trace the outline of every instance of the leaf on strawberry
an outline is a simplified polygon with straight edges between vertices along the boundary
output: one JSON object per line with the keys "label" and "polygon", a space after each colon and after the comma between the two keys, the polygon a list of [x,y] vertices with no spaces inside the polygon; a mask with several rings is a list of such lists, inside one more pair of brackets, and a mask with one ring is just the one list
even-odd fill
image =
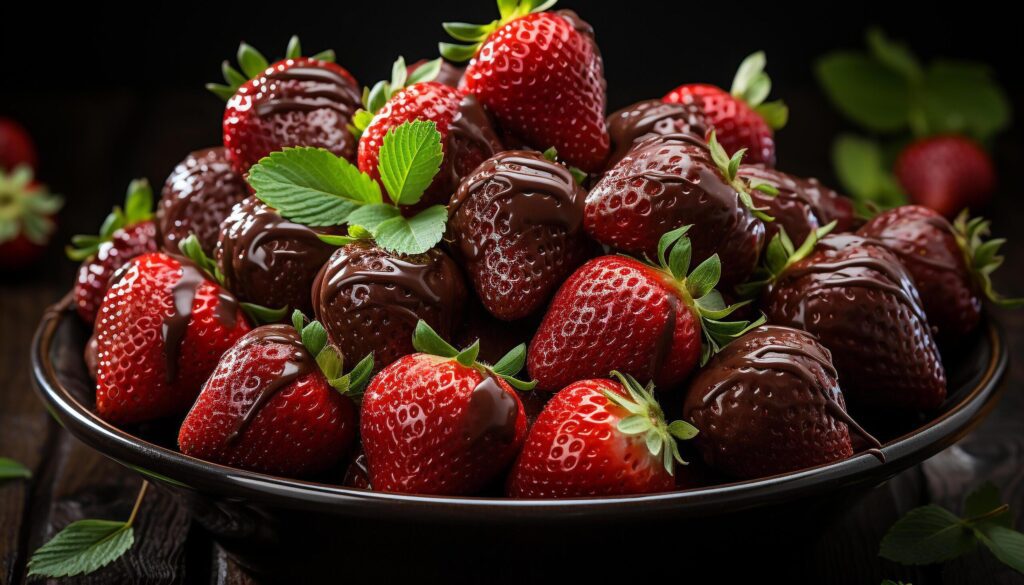
{"label": "leaf on strawberry", "polygon": [[428,324],[421,319],[417,324],[413,336],[413,346],[418,352],[454,359],[464,366],[473,368],[485,375],[497,376],[514,388],[521,391],[531,391],[536,385],[537,381],[524,381],[515,377],[525,364],[526,354],[526,347],[524,343],[514,348],[493,366],[477,361],[480,349],[479,339],[460,351],[446,341]]}
{"label": "leaf on strawberry", "polygon": [[71,238],[72,244],[66,248],[66,253],[70,260],[81,261],[94,255],[102,244],[111,240],[117,230],[152,219],[154,199],[153,191],[148,181],[143,178],[131,181],[127,189],[124,206],[115,206],[102,224],[98,235],[76,235]]}
{"label": "leaf on strawberry", "polygon": [[[213,83],[206,84],[205,88],[225,101],[229,100],[239,88],[250,80],[262,74],[270,65],[265,57],[252,46],[242,42],[237,50],[237,59],[242,70],[241,72],[234,68],[228,60],[223,61],[221,69],[225,84]],[[302,55],[301,43],[298,36],[294,35],[289,40],[285,54],[285,59],[299,59]],[[335,62],[335,54],[333,50],[325,50],[309,57],[313,59],[328,62]]]}
{"label": "leaf on strawberry", "polygon": [[617,425],[618,431],[626,435],[643,435],[648,452],[654,457],[660,458],[665,470],[673,476],[675,464],[688,465],[679,452],[677,441],[692,439],[698,434],[698,430],[687,422],[679,420],[667,424],[664,418],[664,412],[654,396],[654,385],[651,381],[644,388],[633,376],[616,371],[611,371],[610,376],[618,381],[626,391],[626,395],[606,390],[602,394],[613,404],[625,410],[630,414],[621,419]]}
{"label": "leaf on strawberry", "polygon": [[439,52],[444,58],[454,62],[462,62],[467,61],[475,56],[480,47],[492,33],[508,22],[529,14],[543,12],[555,5],[557,0],[498,0],[500,18],[487,24],[479,25],[457,22],[448,22],[441,24],[445,31],[455,39],[470,44],[439,43]]}

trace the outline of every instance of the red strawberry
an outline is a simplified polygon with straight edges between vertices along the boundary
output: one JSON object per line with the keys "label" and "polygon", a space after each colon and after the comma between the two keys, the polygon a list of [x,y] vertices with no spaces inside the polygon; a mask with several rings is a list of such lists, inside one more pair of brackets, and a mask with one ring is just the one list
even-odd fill
{"label": "red strawberry", "polygon": [[34,182],[32,169],[26,165],[20,166],[7,173],[0,164],[0,269],[18,270],[31,265],[41,257],[55,228],[54,217],[63,204],[62,198],[49,193],[45,186]]}
{"label": "red strawberry", "polygon": [[351,161],[355,160],[356,142],[348,127],[360,103],[359,85],[348,71],[333,62],[333,52],[326,52],[311,58],[302,57],[297,38],[293,37],[284,60],[271,64],[255,49],[244,43],[239,48],[239,61],[244,75],[235,70],[225,61],[223,68],[227,85],[207,85],[213,92],[227,100],[223,123],[223,137],[228,156],[238,174],[244,176],[251,166],[270,153],[287,147],[304,146],[324,148]]}
{"label": "red strawberry", "polygon": [[445,29],[456,39],[476,44],[466,46],[441,43],[441,53],[452,61],[464,61],[471,58],[460,87],[473,95],[495,116],[502,127],[529,145],[542,150],[553,146],[568,163],[590,172],[600,171],[609,152],[609,137],[605,126],[606,88],[602,61],[592,27],[571,11],[541,12],[554,2],[537,6],[537,2],[525,1],[518,2],[498,2],[501,18],[487,25],[476,26],[459,23],[445,23]]}
{"label": "red strawberry", "polygon": [[650,257],[656,253],[659,235],[683,225],[694,225],[689,234],[692,240],[694,260],[701,261],[716,253],[720,255],[724,269],[721,280],[722,290],[728,290],[748,277],[757,264],[764,239],[764,226],[754,215],[760,213],[753,205],[744,182],[736,176],[740,152],[730,161],[712,134],[710,147],[697,137],[687,134],[653,136],[637,145],[615,166],[608,170],[587,196],[584,226],[594,239],[613,248]]}
{"label": "red strawberry", "polygon": [[676,488],[675,463],[684,463],[675,441],[692,438],[698,431],[683,420],[667,424],[662,410],[653,395],[653,384],[644,388],[631,376],[611,372],[620,382],[606,379],[591,379],[575,382],[558,392],[548,403],[532,427],[509,478],[508,495],[515,498],[565,498],[638,494],[669,491]]}
{"label": "red strawberry", "polygon": [[980,320],[983,294],[999,305],[1020,307],[1024,300],[1003,298],[994,292],[989,276],[1003,261],[997,254],[1002,240],[983,241],[989,230],[989,223],[978,217],[969,221],[965,213],[952,225],[936,211],[920,206],[903,206],[881,213],[858,230],[857,234],[880,242],[899,257],[918,289],[929,324],[935,329],[940,342],[951,345],[961,341],[976,328]]}
{"label": "red strawberry", "polygon": [[247,185],[232,168],[223,148],[209,148],[190,153],[174,170],[165,182],[156,213],[156,218],[161,244],[165,249],[175,253],[178,249],[178,243],[192,233],[197,236],[204,252],[213,256],[222,223],[230,212],[233,206],[248,195]]}
{"label": "red strawberry", "polygon": [[448,240],[469,276],[484,306],[499,319],[512,320],[526,317],[541,308],[567,276],[588,257],[591,247],[582,228],[585,193],[568,169],[534,151],[507,151],[490,158],[463,180],[449,207]]}
{"label": "red strawberry", "polygon": [[810,467],[847,458],[854,454],[851,433],[857,433],[876,448],[881,445],[847,414],[843,396],[829,350],[805,331],[770,325],[757,328],[732,343],[712,359],[690,384],[684,407],[684,418],[702,431],[695,442],[705,462],[716,470],[741,479],[762,477]]}
{"label": "red strawberry", "polygon": [[301,312],[295,312],[292,325],[266,325],[253,330],[243,336],[223,355],[182,424],[178,438],[179,448],[184,454],[234,467],[287,476],[308,476],[334,467],[352,447],[357,429],[356,407],[352,400],[369,378],[373,360],[368,356],[347,375],[342,375],[343,358],[340,352],[328,343],[324,328],[315,321],[305,326]]}
{"label": "red strawberry", "polygon": [[816,179],[798,177],[759,165],[740,166],[738,175],[746,179],[751,186],[750,193],[755,203],[765,208],[765,212],[775,220],[765,224],[767,239],[773,237],[781,226],[793,241],[803,241],[815,230],[835,220],[838,224],[834,227],[836,232],[847,232],[852,230],[856,223],[852,201],[823,185]]}
{"label": "red strawberry", "polygon": [[222,354],[240,337],[250,330],[244,315],[232,295],[207,278],[205,273],[185,258],[158,253],[140,255],[130,262],[104,298],[95,326],[98,358],[96,404],[97,413],[107,421],[119,424],[131,424],[182,413],[190,407]]}
{"label": "red strawberry", "polygon": [[74,288],[75,307],[80,317],[89,324],[93,323],[115,272],[134,257],[158,250],[158,240],[152,217],[153,195],[150,185],[144,178],[130,182],[127,192],[124,208],[115,207],[102,224],[99,235],[77,235],[72,238],[72,245],[67,248],[68,257],[81,263]]}
{"label": "red strawberry", "polygon": [[992,161],[979,144],[963,136],[944,135],[921,139],[907,146],[899,156],[895,164],[896,177],[914,203],[928,207],[951,219],[963,209],[980,207],[988,201],[996,186],[996,175]]}
{"label": "red strawberry", "polygon": [[[440,170],[418,204],[407,209],[412,212],[436,204],[447,204],[460,181],[487,158],[501,150],[502,146],[487,114],[476,99],[436,81],[421,81],[419,76],[409,78],[409,87],[402,87],[406,81],[404,60],[399,58],[394,67],[397,75],[385,89],[371,91],[367,97],[366,110],[377,113],[363,130],[359,142],[358,168],[379,181],[379,154],[385,135],[404,123],[415,120],[433,121],[441,135],[444,158]],[[434,67],[421,69],[421,73],[432,79],[437,75],[438,60]],[[378,97],[378,91],[388,96],[382,106],[377,104],[384,96]],[[357,115],[355,125],[359,128],[363,115]]]}
{"label": "red strawberry", "polygon": [[24,165],[34,170],[37,164],[37,157],[34,144],[29,134],[20,124],[13,120],[5,118],[0,118],[0,171],[12,171],[17,167]]}
{"label": "red strawberry", "polygon": [[467,294],[458,267],[448,256],[438,249],[432,249],[423,254],[403,256],[390,253],[368,241],[357,241],[336,249],[317,275],[312,286],[312,302],[317,319],[323,324],[332,340],[345,355],[363,355],[373,352],[376,361],[375,372],[414,350],[411,340],[417,322],[422,319],[438,329],[446,337],[451,336],[460,319]]}
{"label": "red strawberry", "polygon": [[771,88],[770,80],[764,70],[766,61],[763,51],[748,56],[741,65],[734,79],[731,93],[709,84],[688,84],[680,86],[668,93],[662,100],[669,103],[693,104],[704,112],[706,124],[715,130],[722,145],[730,155],[743,149],[748,151],[747,162],[764,164],[771,167],[775,164],[774,130],[780,129],[786,122],[789,110],[780,102],[763,103]]}
{"label": "red strawberry", "polygon": [[707,133],[703,110],[695,104],[667,103],[660,100],[645,100],[617,111],[608,117],[607,123],[611,140],[612,152],[605,168],[614,167],[640,141],[652,134],[663,135],[690,133],[703,139]]}
{"label": "red strawberry", "polygon": [[945,372],[915,285],[897,257],[884,246],[854,235],[833,235],[822,239],[812,251],[813,236],[797,251],[781,251],[780,237],[774,238],[766,256],[776,276],[764,307],[770,323],[800,328],[812,334],[831,351],[847,399],[858,406],[917,410],[937,408],[946,396]]}
{"label": "red strawberry", "polygon": [[514,387],[529,389],[532,385],[511,378],[522,366],[526,347],[521,345],[492,367],[476,361],[479,342],[460,351],[446,343],[421,320],[415,329],[414,344],[421,353],[406,356],[384,369],[372,380],[363,398],[361,414],[361,434],[373,489],[381,491],[447,495],[472,495],[487,485],[511,463],[523,442],[527,429],[526,415]]}
{"label": "red strawberry", "polygon": [[529,347],[528,368],[542,390],[555,391],[576,380],[595,378],[611,370],[650,379],[666,390],[672,390],[682,382],[697,365],[752,325],[745,322],[725,323],[720,321],[736,307],[725,307],[720,294],[714,290],[721,269],[717,254],[704,261],[687,275],[691,253],[691,243],[685,236],[691,225],[664,234],[658,248],[659,266],[649,265],[625,256],[602,256],[583,265],[563,285],[556,294]]}

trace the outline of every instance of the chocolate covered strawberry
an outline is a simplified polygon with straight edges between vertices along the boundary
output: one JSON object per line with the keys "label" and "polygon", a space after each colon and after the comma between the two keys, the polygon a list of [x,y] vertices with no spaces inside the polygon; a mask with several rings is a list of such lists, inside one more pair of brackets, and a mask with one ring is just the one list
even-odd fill
{"label": "chocolate covered strawberry", "polygon": [[694,225],[688,235],[692,240],[694,260],[700,262],[717,252],[722,262],[721,288],[727,291],[747,278],[757,264],[764,238],[764,226],[758,217],[768,218],[750,199],[748,184],[737,175],[742,152],[728,158],[712,133],[709,144],[690,134],[653,136],[636,145],[618,164],[608,170],[587,196],[584,226],[594,239],[613,248],[634,254],[655,255],[660,235],[684,225]]}
{"label": "chocolate covered strawberry", "polygon": [[999,305],[1014,307],[1024,305],[1024,299],[1006,299],[993,290],[990,275],[1004,260],[997,254],[1003,239],[985,240],[989,233],[989,223],[981,218],[968,219],[965,212],[952,224],[936,211],[922,206],[902,206],[880,214],[859,229],[858,234],[881,243],[897,255],[911,276],[918,291],[929,323],[936,331],[940,342],[951,345],[964,340],[979,324],[984,297]]}
{"label": "chocolate covered strawberry", "polygon": [[221,356],[235,341],[249,330],[244,314],[233,296],[209,278],[203,270],[185,258],[158,253],[150,253],[136,257],[121,271],[105,297],[96,321],[97,367],[96,410],[103,419],[116,424],[132,424],[183,413],[190,407]]}
{"label": "chocolate covered strawberry", "polygon": [[702,431],[694,441],[705,462],[711,467],[732,477],[744,479],[768,476],[845,459],[855,453],[851,437],[855,432],[876,448],[881,445],[847,414],[844,398],[829,350],[806,331],[766,324],[753,330],[736,340],[714,357],[690,382],[684,406],[684,418]]}
{"label": "chocolate covered strawberry", "polygon": [[831,351],[847,400],[856,406],[912,410],[932,409],[940,406],[946,395],[945,373],[917,290],[910,275],[896,256],[883,245],[855,235],[843,234],[824,237],[814,245],[814,235],[798,250],[784,244],[780,233],[770,245],[765,255],[775,277],[763,307],[770,323],[802,329],[812,334]]}
{"label": "chocolate covered strawberry", "polygon": [[849,232],[857,224],[852,201],[823,185],[817,179],[799,177],[760,165],[742,165],[737,174],[752,187],[749,192],[756,205],[764,208],[765,213],[773,217],[774,221],[765,223],[766,237],[770,240],[782,227],[793,241],[802,242],[814,231],[836,220],[835,232]]}
{"label": "chocolate covered strawberry", "polygon": [[221,225],[230,212],[233,206],[248,195],[248,190],[242,178],[233,169],[222,147],[194,151],[178,164],[165,182],[156,212],[156,223],[160,237],[161,247],[175,253],[180,242],[191,234],[196,235],[205,253],[212,256],[215,250]]}
{"label": "chocolate covered strawberry", "polygon": [[362,112],[356,116],[355,125],[360,132],[358,163],[359,169],[379,181],[382,176],[378,168],[383,140],[387,133],[404,123],[415,120],[432,121],[442,137],[443,161],[440,170],[424,193],[418,206],[408,208],[413,211],[436,203],[447,204],[460,181],[487,158],[501,150],[502,146],[486,112],[473,95],[465,96],[457,90],[434,80],[440,68],[440,59],[419,69],[415,73],[407,74],[404,61],[400,58],[395,64],[392,80],[383,87],[379,83],[367,95],[364,106],[367,112],[374,112],[371,120],[363,127],[364,116]]}
{"label": "chocolate covered strawberry", "polygon": [[895,164],[894,173],[912,202],[933,209],[948,218],[953,218],[964,209],[981,207],[989,200],[996,185],[996,173],[991,159],[980,144],[967,137],[952,135],[941,135],[920,139],[910,144],[901,152]]}
{"label": "chocolate covered strawberry", "polygon": [[708,130],[703,111],[698,105],[691,103],[669,103],[659,100],[645,100],[617,111],[608,117],[607,123],[611,142],[612,152],[606,164],[607,169],[613,167],[642,139],[652,134],[663,135],[691,133],[700,138],[704,138]]}
{"label": "chocolate covered strawberry", "polygon": [[560,391],[549,401],[531,429],[508,480],[508,496],[516,498],[564,498],[640,494],[668,491],[676,488],[677,463],[685,465],[676,442],[697,436],[697,429],[683,421],[666,422],[662,409],[655,398],[653,384],[643,388],[632,376],[611,372],[616,379],[590,379],[574,382]]}
{"label": "chocolate covered strawberry", "polygon": [[527,433],[526,415],[514,388],[530,389],[531,385],[513,377],[523,366],[525,348],[521,345],[493,366],[477,361],[479,343],[474,344],[460,351],[445,342],[424,321],[417,325],[413,342],[419,353],[405,356],[376,375],[366,390],[361,408],[361,435],[373,489],[380,491],[445,495],[472,495],[493,481],[515,458]]}
{"label": "chocolate covered strawberry", "polygon": [[323,148],[350,160],[355,160],[357,142],[348,128],[360,103],[359,85],[348,71],[333,62],[334,52],[324,52],[312,57],[302,57],[298,39],[294,36],[288,46],[286,58],[271,64],[254,48],[244,43],[239,47],[238,58],[242,72],[237,71],[225,61],[222,68],[227,85],[209,84],[208,88],[227,101],[223,122],[223,138],[228,157],[238,174],[244,176],[251,166],[270,153],[286,147],[303,146]]}
{"label": "chocolate covered strawberry", "polygon": [[730,93],[711,84],[685,84],[671,91],[663,98],[664,102],[691,105],[702,109],[707,127],[715,130],[722,145],[730,155],[744,149],[748,152],[747,163],[763,163],[771,168],[775,163],[774,131],[784,126],[788,117],[788,108],[780,101],[765,103],[771,88],[771,81],[764,69],[766,62],[764,52],[757,52],[747,57],[741,64],[734,78]]}
{"label": "chocolate covered strawberry", "polygon": [[497,119],[502,128],[530,146],[542,150],[554,146],[567,162],[588,172],[600,172],[609,151],[609,137],[605,126],[606,86],[601,56],[595,41],[593,28],[570,10],[545,12],[554,2],[539,3],[529,0],[517,2],[499,1],[500,18],[486,25],[446,23],[444,29],[456,39],[473,44],[465,45],[441,44],[441,54],[455,62],[470,60],[461,83],[462,90],[475,96]]}
{"label": "chocolate covered strawberry", "polygon": [[343,376],[343,354],[328,342],[326,332],[317,321],[305,325],[302,313],[295,311],[292,325],[277,324],[259,327],[242,336],[221,358],[183,422],[178,437],[179,448],[185,454],[233,467],[286,476],[308,476],[334,467],[351,450],[357,431],[357,407],[352,398],[360,393],[370,375],[373,360],[368,356]]}
{"label": "chocolate covered strawberry", "polygon": [[507,151],[490,158],[463,180],[449,206],[448,243],[460,259],[484,306],[499,319],[511,320],[526,317],[541,308],[567,276],[588,257],[591,247],[582,227],[586,193],[577,183],[569,169],[533,151]]}
{"label": "chocolate covered strawberry", "polygon": [[697,365],[755,324],[721,321],[737,307],[726,307],[715,288],[721,269],[720,259],[714,254],[689,272],[692,249],[687,234],[691,225],[665,233],[658,246],[658,265],[652,265],[624,256],[603,256],[583,264],[559,289],[529,347],[528,369],[541,390],[555,391],[577,380],[601,377],[612,370],[653,381],[666,391],[674,390]]}
{"label": "chocolate covered strawberry", "polygon": [[49,193],[46,187],[34,181],[32,168],[23,163],[9,172],[0,165],[0,269],[16,270],[30,266],[41,257],[56,227],[54,217],[63,205],[63,198]]}
{"label": "chocolate covered strawberry", "polygon": [[132,181],[128,188],[124,207],[115,207],[102,224],[98,235],[77,235],[72,238],[72,245],[67,248],[67,255],[71,260],[81,261],[73,291],[76,311],[86,323],[93,323],[110,284],[111,277],[120,267],[136,256],[157,251],[159,243],[152,218],[153,194],[149,183],[144,179]]}

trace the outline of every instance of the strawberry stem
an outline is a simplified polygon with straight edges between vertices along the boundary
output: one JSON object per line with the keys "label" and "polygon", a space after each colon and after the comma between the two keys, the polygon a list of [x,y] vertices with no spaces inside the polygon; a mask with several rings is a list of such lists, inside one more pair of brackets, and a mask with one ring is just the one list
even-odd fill
{"label": "strawberry stem", "polygon": [[537,384],[536,380],[528,381],[521,380],[515,377],[522,369],[525,364],[526,348],[525,344],[521,344],[512,349],[493,366],[478,360],[480,348],[479,339],[460,351],[446,341],[424,320],[419,320],[413,334],[413,345],[416,350],[422,353],[453,359],[464,366],[473,368],[485,375],[493,375],[502,379],[515,389],[522,391],[532,390]]}

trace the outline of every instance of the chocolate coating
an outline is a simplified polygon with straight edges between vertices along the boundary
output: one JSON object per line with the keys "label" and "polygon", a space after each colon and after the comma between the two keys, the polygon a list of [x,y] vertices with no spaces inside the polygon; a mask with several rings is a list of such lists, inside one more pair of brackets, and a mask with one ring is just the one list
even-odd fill
{"label": "chocolate coating", "polygon": [[422,318],[445,339],[450,339],[458,323],[466,296],[466,290],[457,266],[447,255],[437,249],[413,256],[397,257],[367,242],[356,242],[336,249],[316,277],[312,287],[312,303],[316,317],[326,329],[330,337],[350,363],[374,351],[376,371],[413,351],[411,337],[417,323]]}
{"label": "chocolate coating", "polygon": [[612,147],[612,151],[607,165],[608,169],[619,162],[635,145],[637,141],[651,134],[660,135],[691,133],[703,139],[708,129],[702,108],[692,103],[668,103],[655,99],[642,101],[621,109],[609,116],[607,121]]}
{"label": "chocolate coating", "polygon": [[738,175],[750,181],[767,183],[779,190],[778,196],[771,196],[753,188],[749,191],[757,207],[768,207],[766,213],[776,221],[766,223],[766,237],[769,239],[778,233],[780,225],[797,246],[813,231],[835,220],[837,224],[833,233],[848,232],[855,228],[856,220],[851,200],[824,186],[816,178],[801,178],[759,165],[741,166]]}
{"label": "chocolate coating", "polygon": [[318,234],[340,234],[340,228],[312,228],[288,221],[274,210],[251,195],[237,204],[222,225],[216,251],[216,259],[226,285],[240,300],[273,308],[287,307],[301,310],[308,315],[311,311],[309,290],[317,273],[336,248],[318,239]]}
{"label": "chocolate coating", "polygon": [[161,247],[172,253],[178,253],[178,243],[192,233],[196,235],[204,252],[212,256],[215,250],[222,222],[229,214],[233,206],[248,195],[248,190],[243,180],[233,169],[227,158],[225,148],[219,147],[194,151],[178,164],[165,182],[156,212],[156,223]]}

